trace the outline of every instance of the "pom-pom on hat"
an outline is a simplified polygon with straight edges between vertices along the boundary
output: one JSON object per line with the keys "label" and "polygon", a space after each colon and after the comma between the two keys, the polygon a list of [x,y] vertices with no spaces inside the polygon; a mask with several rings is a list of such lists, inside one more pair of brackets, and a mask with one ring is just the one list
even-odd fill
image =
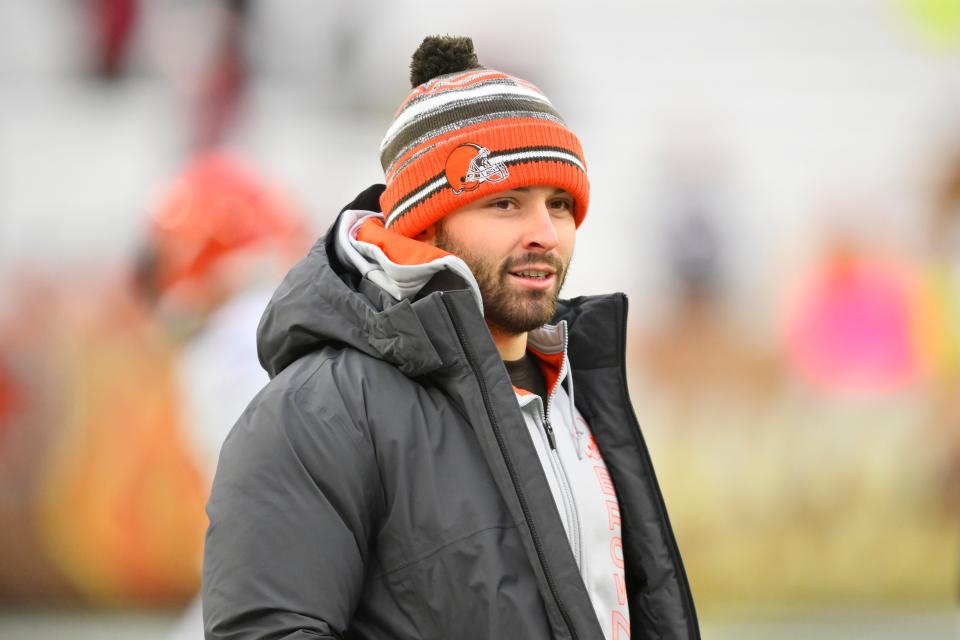
{"label": "pom-pom on hat", "polygon": [[546,96],[528,81],[479,65],[471,38],[444,36],[427,36],[413,55],[411,66],[412,91],[399,108],[381,143],[381,161],[386,177],[386,189],[379,200],[389,229],[412,238],[451,212],[475,200],[497,192],[525,186],[546,185],[564,189],[575,198],[574,215],[578,227],[584,218],[589,202],[589,184],[581,145]]}

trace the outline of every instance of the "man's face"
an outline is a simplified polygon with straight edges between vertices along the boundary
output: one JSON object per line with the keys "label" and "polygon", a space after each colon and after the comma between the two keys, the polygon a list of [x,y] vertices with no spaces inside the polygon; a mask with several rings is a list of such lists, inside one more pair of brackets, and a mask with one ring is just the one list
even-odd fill
{"label": "man's face", "polygon": [[573,252],[576,228],[573,214],[574,200],[570,194],[554,187],[534,186],[499,192],[473,202],[449,214],[435,227],[433,235],[426,240],[464,260],[474,273],[480,288],[487,323],[493,328],[514,335],[529,331],[549,321],[556,309],[557,301]]}

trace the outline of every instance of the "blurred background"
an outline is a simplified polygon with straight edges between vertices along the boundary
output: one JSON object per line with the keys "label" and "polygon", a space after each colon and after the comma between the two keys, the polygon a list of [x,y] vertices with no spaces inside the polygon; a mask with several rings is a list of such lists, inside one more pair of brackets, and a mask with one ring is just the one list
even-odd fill
{"label": "blurred background", "polygon": [[427,33],[470,34],[482,63],[532,80],[546,92],[584,143],[593,196],[565,296],[624,290],[631,299],[630,370],[633,400],[656,464],[707,638],[960,638],[960,171],[960,0],[519,0],[458,5],[422,0],[208,0],[0,0],[0,638],[199,638],[194,625],[206,496],[220,440],[266,377],[255,360],[254,332],[260,311],[280,277],[359,191],[382,178],[377,148],[393,112],[408,91],[408,57]]}

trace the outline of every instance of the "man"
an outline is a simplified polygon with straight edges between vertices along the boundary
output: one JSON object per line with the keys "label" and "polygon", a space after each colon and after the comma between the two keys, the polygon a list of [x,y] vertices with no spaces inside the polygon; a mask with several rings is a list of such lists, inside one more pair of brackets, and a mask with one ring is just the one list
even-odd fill
{"label": "man", "polygon": [[410,94],[387,131],[380,151],[387,181],[362,193],[276,291],[259,327],[259,357],[273,379],[251,404],[225,442],[210,503],[204,578],[204,613],[208,638],[698,638],[699,634],[690,591],[648,455],[627,396],[624,365],[626,305],[623,295],[557,301],[590,196],[581,147],[542,92],[524,80],[478,66],[469,38],[427,38],[413,57]]}

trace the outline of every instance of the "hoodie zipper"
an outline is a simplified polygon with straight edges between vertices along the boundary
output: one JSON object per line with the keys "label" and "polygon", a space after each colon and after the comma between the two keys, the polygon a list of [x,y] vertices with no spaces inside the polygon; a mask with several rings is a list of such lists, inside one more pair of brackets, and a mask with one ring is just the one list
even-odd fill
{"label": "hoodie zipper", "polygon": [[568,475],[556,448],[554,431],[545,412],[541,410],[540,414],[550,448],[548,452],[554,475],[557,480],[570,529],[571,544],[578,568],[582,568],[582,544],[581,525],[577,505],[572,490]]}
{"label": "hoodie zipper", "polygon": [[550,449],[553,451],[556,451],[556,440],[554,431],[551,423],[542,410],[541,411],[542,423],[546,434]]}
{"label": "hoodie zipper", "polygon": [[440,294],[456,332],[468,364],[480,388],[482,401],[516,493],[549,589],[571,637],[574,640],[578,637],[568,613],[562,605],[559,593],[559,588],[549,566],[541,537],[534,524],[528,499],[522,488],[517,468],[509,454],[501,427],[492,409],[492,401],[484,378],[464,332],[452,308],[452,304],[442,290]]}
{"label": "hoodie zipper", "polygon": [[568,475],[556,447],[556,436],[550,418],[550,412],[557,386],[561,384],[567,369],[567,362],[566,355],[568,344],[568,335],[565,326],[563,330],[564,340],[563,350],[564,358],[562,368],[556,382],[542,405],[540,416],[550,447],[548,453],[564,504],[567,519],[570,528],[571,546],[575,556],[577,567],[582,569],[583,550],[582,545],[582,528],[576,501]]}

